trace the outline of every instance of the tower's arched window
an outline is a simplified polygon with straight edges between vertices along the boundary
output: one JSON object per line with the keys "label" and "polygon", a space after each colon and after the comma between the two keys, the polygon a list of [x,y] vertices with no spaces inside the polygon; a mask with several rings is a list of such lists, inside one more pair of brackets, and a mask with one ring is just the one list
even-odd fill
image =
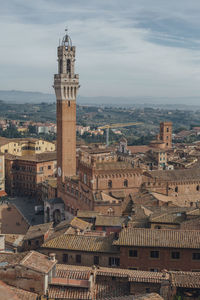
{"label": "tower's arched window", "polygon": [[71,63],[70,59],[67,59],[67,73],[71,75]]}
{"label": "tower's arched window", "polygon": [[176,186],[175,188],[175,192],[178,192],[178,187]]}
{"label": "tower's arched window", "polygon": [[197,185],[196,188],[197,191],[199,191],[200,189],[199,185]]}
{"label": "tower's arched window", "polygon": [[128,180],[126,178],[124,181],[124,187],[128,187]]}
{"label": "tower's arched window", "polygon": [[108,187],[111,188],[112,188],[112,180],[109,180],[108,183]]}

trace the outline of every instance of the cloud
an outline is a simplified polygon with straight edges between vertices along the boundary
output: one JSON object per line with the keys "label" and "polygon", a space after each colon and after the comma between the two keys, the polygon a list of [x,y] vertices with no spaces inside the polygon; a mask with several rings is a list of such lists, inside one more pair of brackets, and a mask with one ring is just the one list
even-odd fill
{"label": "cloud", "polygon": [[153,96],[157,97],[166,96],[170,97],[177,96],[199,96],[200,66],[199,35],[200,21],[198,17],[200,10],[200,2],[194,0],[189,2],[185,0],[170,1],[152,0],[139,0],[135,1],[129,0],[83,0],[75,1],[61,0],[38,0],[34,1],[16,0],[2,1],[2,8],[0,14],[1,39],[0,44],[1,49],[0,64],[1,70],[0,89],[16,89],[52,92],[53,74],[57,71],[56,48],[66,26],[68,26],[70,34],[74,43],[77,47],[77,57],[76,68],[80,76],[81,87],[80,94],[87,96]]}

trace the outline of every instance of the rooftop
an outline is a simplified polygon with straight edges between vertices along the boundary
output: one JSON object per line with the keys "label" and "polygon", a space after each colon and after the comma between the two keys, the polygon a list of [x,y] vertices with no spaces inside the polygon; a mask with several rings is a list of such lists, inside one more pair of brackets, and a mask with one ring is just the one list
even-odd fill
{"label": "rooftop", "polygon": [[106,252],[104,253],[116,252],[116,250],[114,246],[112,246],[113,237],[110,235],[109,237],[95,236],[76,235],[70,234],[63,234],[59,236],[44,243],[41,247],[44,248],[58,249],[73,250],[81,251],[94,252]]}
{"label": "rooftop", "polygon": [[55,160],[56,162],[57,156],[56,152],[52,152],[54,151],[50,152],[45,152],[38,154],[30,155],[16,156],[9,154],[7,154],[5,155],[6,159],[17,160],[26,161],[43,162]]}
{"label": "rooftop", "polygon": [[[13,286],[8,286],[7,284],[7,288],[13,292],[18,298],[18,299],[23,300],[37,300],[38,298],[38,294],[34,293],[21,289],[17,288]],[[5,299],[8,300],[8,299],[9,298]],[[2,297],[1,299],[3,300]],[[9,299],[11,300],[10,297]]]}
{"label": "rooftop", "polygon": [[9,265],[20,265],[37,271],[43,273],[48,273],[56,263],[56,260],[55,262],[49,259],[49,257],[38,252],[34,251],[30,251],[30,252],[15,253],[5,254],[1,254],[0,257],[0,268]]}
{"label": "rooftop", "polygon": [[127,278],[127,281],[131,282],[152,283],[161,283],[166,280],[171,281],[172,286],[178,287],[193,288],[200,288],[200,273],[198,272],[167,271],[159,272],[155,272],[134,270],[115,268],[97,267],[92,267],[80,266],[61,264],[56,264],[56,278],[65,278],[79,280],[88,280],[91,274],[95,274],[99,281],[102,276],[105,283],[105,278],[106,276],[109,283],[109,277]]}
{"label": "rooftop", "polygon": [[66,276],[66,274],[73,274],[75,275],[77,279],[81,277],[85,278],[89,276],[89,273],[96,273],[96,276],[120,277],[127,277],[129,281],[144,282],[149,282],[158,283],[162,282],[163,278],[163,273],[161,272],[156,272],[144,271],[134,270],[115,268],[100,267],[96,268],[83,266],[79,266],[62,264],[57,264],[56,268],[57,272],[60,276]]}
{"label": "rooftop", "polygon": [[123,246],[129,246],[152,247],[159,247],[180,248],[187,248],[196,249],[200,248],[200,232],[193,230],[187,230],[156,229],[132,228],[126,228],[121,231],[119,235],[119,239],[112,244]]}
{"label": "rooftop", "polygon": [[150,222],[153,223],[166,223],[175,224],[179,224],[185,220],[185,216],[184,213],[166,213],[162,214],[162,213],[158,216],[156,216],[152,215],[149,219]]}
{"label": "rooftop", "polygon": [[82,218],[97,218],[95,217],[101,213],[94,211],[93,211],[78,210],[77,215],[77,217]]}
{"label": "rooftop", "polygon": [[5,244],[8,245],[13,246],[11,247],[16,247],[21,246],[23,238],[24,238],[24,235],[18,234],[5,234]]}
{"label": "rooftop", "polygon": [[140,153],[144,153],[148,151],[149,151],[150,147],[145,145],[141,145],[143,146],[127,146],[128,150],[131,151],[132,154]]}
{"label": "rooftop", "polygon": [[76,217],[75,217],[71,220],[70,224],[72,227],[77,228],[81,230],[83,230],[90,229],[92,225],[92,224],[89,223]]}
{"label": "rooftop", "polygon": [[174,272],[172,271],[170,272],[171,276],[172,285],[176,287],[193,288],[200,288],[200,273],[198,272]]}
{"label": "rooftop", "polygon": [[152,178],[155,178],[159,180],[170,181],[180,181],[178,182],[185,180],[196,180],[196,181],[200,180],[200,168],[193,168],[191,169],[184,169],[168,170],[164,170],[154,171],[148,172]]}
{"label": "rooftop", "polygon": [[100,215],[97,215],[95,223],[95,226],[113,226],[111,227],[119,226],[123,226],[121,225],[125,222],[126,218],[125,217],[117,216]]}
{"label": "rooftop", "polygon": [[78,299],[87,300],[92,300],[91,294],[88,290],[88,289],[83,288],[79,288],[75,287],[75,288],[70,287],[54,286],[50,286],[48,290],[48,295],[50,299],[69,299],[80,300]]}
{"label": "rooftop", "polygon": [[53,222],[48,223],[41,224],[30,226],[25,236],[24,235],[24,240],[27,240],[36,238],[41,236],[45,234],[52,228],[53,228]]}

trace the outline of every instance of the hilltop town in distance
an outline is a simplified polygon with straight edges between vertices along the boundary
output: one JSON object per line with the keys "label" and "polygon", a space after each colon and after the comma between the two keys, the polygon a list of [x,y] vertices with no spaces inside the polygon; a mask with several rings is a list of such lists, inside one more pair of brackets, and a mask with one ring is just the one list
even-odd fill
{"label": "hilltop town in distance", "polygon": [[58,70],[54,77],[54,87],[57,103],[18,104],[8,103],[2,98],[0,116],[0,292],[0,299],[49,299],[132,300],[151,300],[199,299],[200,293],[200,109],[190,110],[152,107],[100,106],[77,105],[76,101],[79,89],[79,74],[75,73],[76,49],[67,31],[57,48]]}

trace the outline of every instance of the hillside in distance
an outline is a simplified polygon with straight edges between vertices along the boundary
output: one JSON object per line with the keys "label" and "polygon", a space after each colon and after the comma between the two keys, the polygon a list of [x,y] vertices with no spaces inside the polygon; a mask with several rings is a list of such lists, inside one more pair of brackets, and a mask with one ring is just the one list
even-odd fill
{"label": "hillside in distance", "polygon": [[[199,109],[200,105],[200,97],[193,97],[189,98],[185,97],[180,98],[180,97],[169,98],[165,97],[131,97],[108,97],[104,96],[90,97],[81,96],[80,94],[77,99],[77,103],[81,105],[106,106],[104,105],[117,106],[122,106],[151,107],[164,107],[172,109],[187,109],[185,110],[192,109]],[[50,94],[38,92],[34,92],[15,90],[0,90],[0,100],[9,103],[21,104],[28,103],[52,103],[56,101],[55,94]]]}

